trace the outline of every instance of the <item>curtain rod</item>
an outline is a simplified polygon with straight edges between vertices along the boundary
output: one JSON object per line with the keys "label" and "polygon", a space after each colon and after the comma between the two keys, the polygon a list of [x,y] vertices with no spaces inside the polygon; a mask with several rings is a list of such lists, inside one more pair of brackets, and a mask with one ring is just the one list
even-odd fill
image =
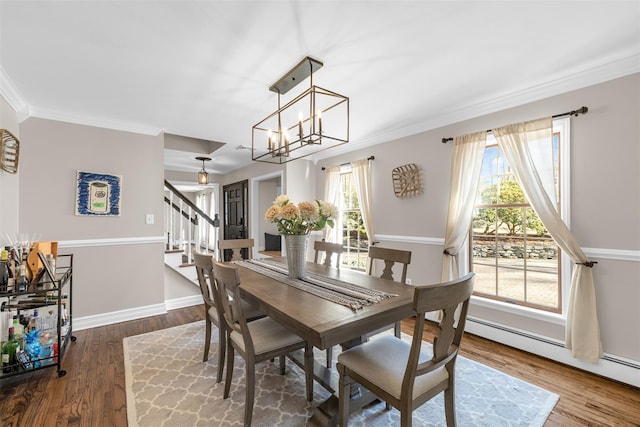
{"label": "curtain rod", "polygon": [[[375,156],[371,156],[366,159],[367,160],[371,161],[375,159]],[[346,166],[350,164],[351,164],[351,162],[347,162],[339,165],[340,166]],[[320,169],[323,171],[327,168],[323,167]]]}
{"label": "curtain rod", "polygon": [[[552,118],[559,118],[561,117],[575,115],[576,117],[580,114],[585,114],[588,112],[588,108],[586,106],[582,106],[581,108],[560,114],[553,115]],[[447,138],[442,138],[442,143],[446,143],[453,140],[455,138],[449,137]],[[487,130],[487,134],[488,133],[492,132],[491,128],[490,130]]]}

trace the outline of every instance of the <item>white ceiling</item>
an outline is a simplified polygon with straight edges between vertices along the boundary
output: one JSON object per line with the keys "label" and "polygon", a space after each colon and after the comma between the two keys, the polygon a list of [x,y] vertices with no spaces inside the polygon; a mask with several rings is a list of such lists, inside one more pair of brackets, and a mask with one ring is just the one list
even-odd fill
{"label": "white ceiling", "polygon": [[250,152],[237,146],[251,146],[251,127],[277,108],[277,96],[267,89],[306,55],[321,60],[325,65],[314,74],[314,83],[350,98],[350,143],[335,149],[334,153],[382,142],[640,71],[640,2],[636,1],[339,1],[58,1],[0,0],[0,91],[23,118],[34,116],[152,134],[163,132],[225,144],[214,152],[165,150],[165,169],[196,171],[203,165],[193,157],[205,154],[215,159],[206,165],[209,173],[224,173],[250,163]]}

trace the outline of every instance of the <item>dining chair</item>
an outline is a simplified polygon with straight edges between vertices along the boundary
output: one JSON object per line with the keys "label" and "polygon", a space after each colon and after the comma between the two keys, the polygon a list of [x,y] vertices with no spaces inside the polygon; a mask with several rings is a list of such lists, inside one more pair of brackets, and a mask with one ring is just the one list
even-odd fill
{"label": "dining chair", "polygon": [[[231,256],[230,261],[241,261],[244,259],[252,259],[253,255],[254,239],[230,239],[222,240],[218,240],[219,255],[220,261],[225,261],[224,254],[225,250],[231,250]],[[246,257],[243,258],[242,250],[245,249]]]}
{"label": "dining chair", "polygon": [[341,244],[337,243],[331,243],[323,241],[315,241],[314,244],[315,255],[314,258],[314,263],[318,264],[320,257],[321,253],[324,252],[324,260],[322,264],[328,266],[332,266],[332,260],[335,253],[336,259],[335,267],[339,269],[340,267],[340,259],[343,248]]}
{"label": "dining chair", "polygon": [[[324,251],[324,262],[321,264],[328,266],[332,266],[333,255],[336,254],[336,263],[335,267],[339,269],[340,267],[340,259],[343,247],[338,243],[331,243],[323,241],[315,241],[314,246],[315,254],[314,259],[314,263],[319,264],[320,254]],[[333,354],[332,347],[326,348],[326,367],[331,368]]]}
{"label": "dining chair", "polygon": [[[225,359],[226,345],[226,326],[222,314],[222,307],[218,300],[215,290],[215,284],[213,280],[213,255],[196,252],[194,255],[195,266],[200,290],[203,298],[205,311],[205,340],[203,362],[207,362],[209,354],[212,330],[212,323],[218,327],[219,337],[217,376],[216,382],[219,383],[222,379]],[[247,320],[253,320],[265,316],[261,311],[244,300],[241,301]]]}
{"label": "dining chair", "polygon": [[[413,308],[416,315],[416,320],[411,343],[402,340],[390,335],[382,336],[360,345],[344,351],[338,357],[337,369],[339,373],[339,425],[344,427],[348,425],[350,394],[353,383],[358,383],[400,411],[402,427],[412,426],[412,411],[443,391],[446,421],[448,427],[456,426],[455,399],[455,364],[464,330],[470,297],[472,293],[474,273],[470,273],[459,279],[441,284],[418,286],[414,289]],[[422,340],[425,322],[425,313],[442,310],[442,316],[430,350]]]}
{"label": "dining chair", "polygon": [[[402,265],[401,276],[399,281],[402,283],[406,283],[406,279],[408,266],[410,264],[412,252],[410,251],[388,248],[374,246],[370,246],[368,255],[369,257],[369,261],[368,274],[373,276],[375,261],[380,260],[384,261],[384,268],[380,277],[386,279],[395,281],[393,274],[393,268],[396,263]],[[401,337],[401,322],[396,322],[394,325],[394,335],[399,338]]]}
{"label": "dining chair", "polygon": [[285,355],[299,349],[304,349],[304,364],[307,401],[311,402],[313,397],[313,347],[297,335],[268,317],[264,317],[250,322],[246,321],[243,307],[240,303],[240,280],[237,267],[219,262],[214,262],[213,268],[216,287],[223,310],[223,314],[227,329],[227,368],[223,398],[228,399],[232,380],[234,365],[234,353],[238,352],[245,361],[246,381],[245,388],[246,392],[244,422],[244,426],[250,426],[254,402],[255,386],[255,364],[279,357],[280,374],[285,375]]}

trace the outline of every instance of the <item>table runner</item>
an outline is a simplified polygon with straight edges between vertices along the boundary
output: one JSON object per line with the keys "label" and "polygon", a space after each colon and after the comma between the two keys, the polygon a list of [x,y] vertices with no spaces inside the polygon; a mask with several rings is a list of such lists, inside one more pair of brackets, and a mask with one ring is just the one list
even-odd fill
{"label": "table runner", "polygon": [[373,289],[370,289],[336,279],[328,278],[319,274],[309,273],[307,277],[297,279],[293,279],[288,276],[288,270],[286,264],[270,261],[253,259],[253,260],[238,261],[237,264],[296,288],[320,297],[327,300],[349,307],[356,311],[364,307],[381,301],[385,298],[395,297],[396,295]]}

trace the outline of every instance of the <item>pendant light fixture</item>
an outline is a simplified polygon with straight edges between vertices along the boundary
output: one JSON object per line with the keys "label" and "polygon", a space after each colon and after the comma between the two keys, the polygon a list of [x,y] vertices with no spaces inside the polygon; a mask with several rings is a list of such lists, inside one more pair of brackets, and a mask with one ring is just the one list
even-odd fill
{"label": "pendant light fixture", "polygon": [[[313,73],[322,67],[323,63],[310,57],[306,57],[268,89],[278,94],[278,109],[252,128],[252,160],[263,162],[280,164],[308,156],[333,147],[347,143],[349,138],[349,98],[319,87],[313,84]],[[281,96],[308,77],[310,82],[309,88],[281,107]]]}
{"label": "pendant light fixture", "polygon": [[205,161],[210,161],[211,159],[212,158],[198,156],[200,157],[196,157],[196,160],[201,160],[202,162],[202,169],[198,174],[198,183],[204,185],[208,184],[209,183],[208,174],[205,169]]}

